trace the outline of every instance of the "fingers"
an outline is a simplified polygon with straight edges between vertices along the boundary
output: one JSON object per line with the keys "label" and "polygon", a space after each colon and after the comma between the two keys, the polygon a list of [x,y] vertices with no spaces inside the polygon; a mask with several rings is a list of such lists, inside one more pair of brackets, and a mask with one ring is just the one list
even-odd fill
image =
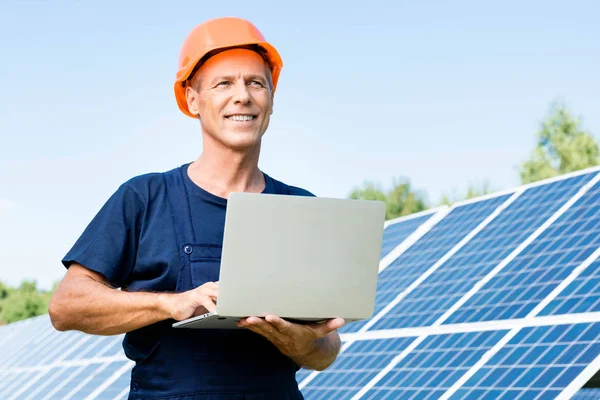
{"label": "fingers", "polygon": [[330,330],[331,331],[338,329],[345,325],[345,320],[342,318],[335,318],[331,319],[326,322],[327,326]]}
{"label": "fingers", "polygon": [[208,312],[213,312],[216,310],[216,306],[212,299],[210,298],[204,298],[201,304]]}
{"label": "fingers", "polygon": [[218,283],[216,282],[208,282],[204,284],[194,290],[202,294],[211,298],[216,299],[218,296]]}
{"label": "fingers", "polygon": [[[188,292],[192,297],[192,301],[195,307],[200,307],[204,308],[208,312],[214,312],[216,309],[216,302],[218,295],[218,284],[214,282],[207,282],[207,283]],[[195,311],[198,313],[198,310]]]}
{"label": "fingers", "polygon": [[218,289],[219,285],[219,283],[217,282],[207,282],[200,286],[202,288]]}
{"label": "fingers", "polygon": [[258,317],[250,317],[240,322],[242,322],[241,326],[243,326],[254,332],[266,337],[271,340],[277,339],[281,337],[280,332],[270,323],[263,319]]}
{"label": "fingers", "polygon": [[292,327],[291,323],[279,317],[272,315],[266,315],[265,320],[274,326],[279,332],[284,333],[288,332]]}
{"label": "fingers", "polygon": [[320,338],[325,336],[334,331],[340,328],[345,324],[345,320],[341,318],[334,318],[326,321],[324,323],[312,324],[311,327],[315,333],[316,336]]}

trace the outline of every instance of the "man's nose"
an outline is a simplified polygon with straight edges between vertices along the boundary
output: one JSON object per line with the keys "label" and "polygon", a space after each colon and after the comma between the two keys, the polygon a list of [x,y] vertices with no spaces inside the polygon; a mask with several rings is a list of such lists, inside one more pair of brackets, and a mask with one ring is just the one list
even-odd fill
{"label": "man's nose", "polygon": [[233,100],[236,102],[242,103],[244,104],[250,102],[251,98],[251,97],[245,82],[241,81],[237,81],[239,82],[236,82],[233,89],[234,91]]}

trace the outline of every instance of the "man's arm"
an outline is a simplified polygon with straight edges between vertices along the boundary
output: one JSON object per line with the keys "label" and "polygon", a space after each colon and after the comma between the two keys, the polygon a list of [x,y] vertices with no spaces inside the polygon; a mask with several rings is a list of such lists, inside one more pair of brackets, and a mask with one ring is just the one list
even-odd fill
{"label": "man's arm", "polygon": [[336,359],[341,347],[341,341],[337,331],[344,324],[344,320],[340,318],[331,319],[324,323],[306,324],[297,324],[286,321],[276,316],[269,315],[264,318],[250,317],[240,321],[239,326],[245,327],[265,337],[270,341],[285,355],[289,357],[299,365],[306,368],[321,371],[330,366]]}
{"label": "man's arm", "polygon": [[74,262],[69,268],[64,278],[56,290],[49,306],[49,313],[53,325],[58,331],[77,330],[90,334],[103,335],[113,335],[125,333],[166,319],[182,320],[206,311],[212,311],[216,308],[214,301],[217,297],[218,284],[210,282],[193,290],[177,294],[163,293],[126,292],[111,287],[105,277]]}

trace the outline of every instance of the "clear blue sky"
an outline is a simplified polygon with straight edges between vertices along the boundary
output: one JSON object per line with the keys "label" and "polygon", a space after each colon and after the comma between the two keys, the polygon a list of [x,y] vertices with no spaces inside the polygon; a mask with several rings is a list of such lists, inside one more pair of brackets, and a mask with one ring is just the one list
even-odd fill
{"label": "clear blue sky", "polygon": [[493,3],[477,1],[315,2],[206,1],[152,2],[71,2],[13,1],[0,4],[0,279],[14,285],[27,277],[46,287],[65,273],[59,261],[105,201],[122,182],[141,173],[167,170],[196,158],[202,150],[198,123],[177,111],[172,88],[180,46],[188,31],[205,19],[232,15],[251,19],[280,51],[285,63],[275,100],[275,111],[264,144],[260,167],[273,177],[306,188],[321,196],[343,197],[364,180],[375,180],[387,188],[394,177],[407,176],[417,189],[427,192],[430,202],[437,202],[443,192],[464,191],[469,183],[488,180],[496,190],[518,185],[517,164],[527,157],[534,143],[534,135],[552,100],[561,97],[576,114],[583,117],[585,129],[600,135],[600,7],[598,1],[506,1]]}

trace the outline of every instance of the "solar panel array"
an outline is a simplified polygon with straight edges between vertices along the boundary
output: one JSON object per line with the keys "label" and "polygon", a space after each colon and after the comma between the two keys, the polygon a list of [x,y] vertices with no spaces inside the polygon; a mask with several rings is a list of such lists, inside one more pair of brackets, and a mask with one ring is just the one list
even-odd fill
{"label": "solar panel array", "polygon": [[61,332],[54,330],[47,314],[12,324],[0,328],[0,398],[4,400],[47,399],[126,399],[129,392],[129,372],[134,364],[124,356],[122,345],[123,336],[95,336],[73,331]]}
{"label": "solar panel array", "polygon": [[298,374],[300,386],[307,399],[516,399],[586,398],[598,392],[580,389],[600,368],[600,167],[587,170],[453,205],[450,209],[437,211],[443,215],[380,272],[375,314],[370,320],[348,324],[342,331],[343,349],[337,361],[327,370],[320,372],[303,371]]}
{"label": "solar panel array", "polygon": [[[598,399],[600,390],[579,390],[600,368],[600,168],[594,168],[554,179],[388,221],[385,226],[374,317],[368,320],[349,324],[341,329],[343,349],[335,363],[323,372],[300,370],[296,377],[306,399],[550,399],[558,398]],[[127,397],[132,363],[124,356],[121,346],[122,336],[102,337],[73,332],[58,333],[52,327],[46,315],[0,328],[0,399],[123,399]]]}

